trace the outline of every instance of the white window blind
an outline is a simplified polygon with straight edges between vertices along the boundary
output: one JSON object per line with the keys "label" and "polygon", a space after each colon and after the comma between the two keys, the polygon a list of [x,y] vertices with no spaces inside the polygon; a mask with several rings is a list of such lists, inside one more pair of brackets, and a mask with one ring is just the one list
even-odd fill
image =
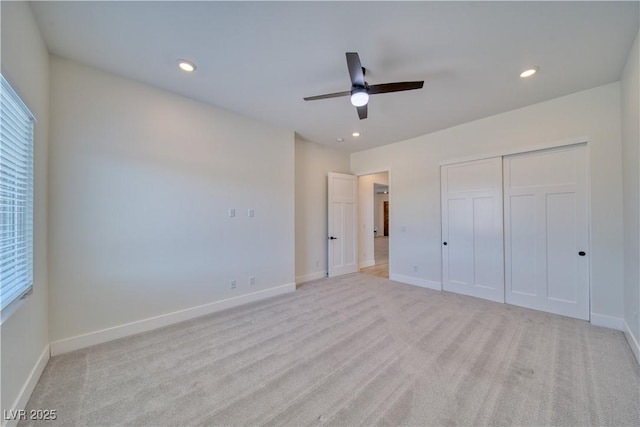
{"label": "white window blind", "polygon": [[31,289],[33,281],[33,126],[34,118],[25,105],[6,81],[4,77],[0,76],[1,83],[0,100],[0,213],[1,217],[0,234],[0,311],[28,293]]}

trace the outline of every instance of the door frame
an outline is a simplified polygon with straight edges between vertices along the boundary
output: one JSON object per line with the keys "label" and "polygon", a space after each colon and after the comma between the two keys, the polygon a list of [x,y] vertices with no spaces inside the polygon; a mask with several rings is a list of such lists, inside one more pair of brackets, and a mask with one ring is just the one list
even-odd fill
{"label": "door frame", "polygon": [[[499,149],[468,156],[448,159],[439,162],[439,167],[447,165],[496,157],[505,157],[510,155],[527,153],[555,148],[566,147],[583,144],[586,146],[587,168],[587,178],[586,187],[588,227],[588,253],[593,255],[592,240],[592,210],[591,193],[592,187],[590,136],[578,136],[576,137],[519,147]],[[588,270],[589,284],[589,321],[592,322],[593,306],[593,263],[590,257]],[[441,267],[441,276],[440,289],[443,290],[443,272]],[[442,245],[439,245],[441,253],[441,265],[442,267]],[[442,233],[440,236],[440,243],[442,240]]]}
{"label": "door frame", "polygon": [[[392,176],[391,167],[389,166],[381,169],[369,170],[355,174],[359,179],[360,177],[370,175],[382,173],[388,173],[389,201],[389,229],[391,229],[391,218],[394,216],[390,213],[393,205],[392,200],[393,195],[392,190]],[[389,232],[389,276],[391,276],[392,262],[392,251],[391,238],[393,233]],[[359,219],[360,215],[358,214],[357,225],[359,231],[361,226]],[[360,248],[358,244],[358,260],[360,253]],[[374,195],[374,203],[375,201],[375,193]]]}

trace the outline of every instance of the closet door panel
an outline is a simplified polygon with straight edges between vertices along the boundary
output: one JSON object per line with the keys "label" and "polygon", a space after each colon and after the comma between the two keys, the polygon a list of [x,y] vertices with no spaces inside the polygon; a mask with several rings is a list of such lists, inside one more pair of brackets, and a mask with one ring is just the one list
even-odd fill
{"label": "closet door panel", "polygon": [[448,165],[441,167],[442,202],[443,289],[449,291],[500,302],[504,302],[503,212],[502,201],[502,158],[493,158],[477,161]]}
{"label": "closet door panel", "polygon": [[505,239],[505,296],[508,303],[586,320],[589,320],[589,230],[587,184],[587,158],[585,145],[574,146],[504,157]]}

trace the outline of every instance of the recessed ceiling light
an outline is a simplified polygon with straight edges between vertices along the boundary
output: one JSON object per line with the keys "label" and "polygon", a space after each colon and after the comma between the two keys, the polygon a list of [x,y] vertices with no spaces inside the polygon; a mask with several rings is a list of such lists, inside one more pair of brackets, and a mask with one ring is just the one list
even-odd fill
{"label": "recessed ceiling light", "polygon": [[352,136],[355,137],[359,137],[360,135],[360,133],[359,132],[356,132],[352,133]]}
{"label": "recessed ceiling light", "polygon": [[520,77],[523,78],[529,77],[533,75],[538,71],[539,71],[539,67],[536,66],[536,67],[531,68],[524,71],[520,74]]}
{"label": "recessed ceiling light", "polygon": [[343,142],[344,140],[344,138],[341,138],[339,137],[335,139],[339,142]]}
{"label": "recessed ceiling light", "polygon": [[181,59],[179,60],[178,61],[178,65],[180,69],[186,72],[192,72],[196,70],[197,69],[196,65],[192,62],[187,60]]}

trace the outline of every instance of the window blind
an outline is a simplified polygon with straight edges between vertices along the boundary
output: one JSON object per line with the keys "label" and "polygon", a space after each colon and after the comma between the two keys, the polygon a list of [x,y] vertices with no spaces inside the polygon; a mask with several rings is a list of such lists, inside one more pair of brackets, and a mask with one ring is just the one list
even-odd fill
{"label": "window blind", "polygon": [[0,267],[0,311],[27,294],[31,289],[33,281],[33,126],[34,118],[25,105],[2,75],[0,77],[1,82],[0,99]]}

